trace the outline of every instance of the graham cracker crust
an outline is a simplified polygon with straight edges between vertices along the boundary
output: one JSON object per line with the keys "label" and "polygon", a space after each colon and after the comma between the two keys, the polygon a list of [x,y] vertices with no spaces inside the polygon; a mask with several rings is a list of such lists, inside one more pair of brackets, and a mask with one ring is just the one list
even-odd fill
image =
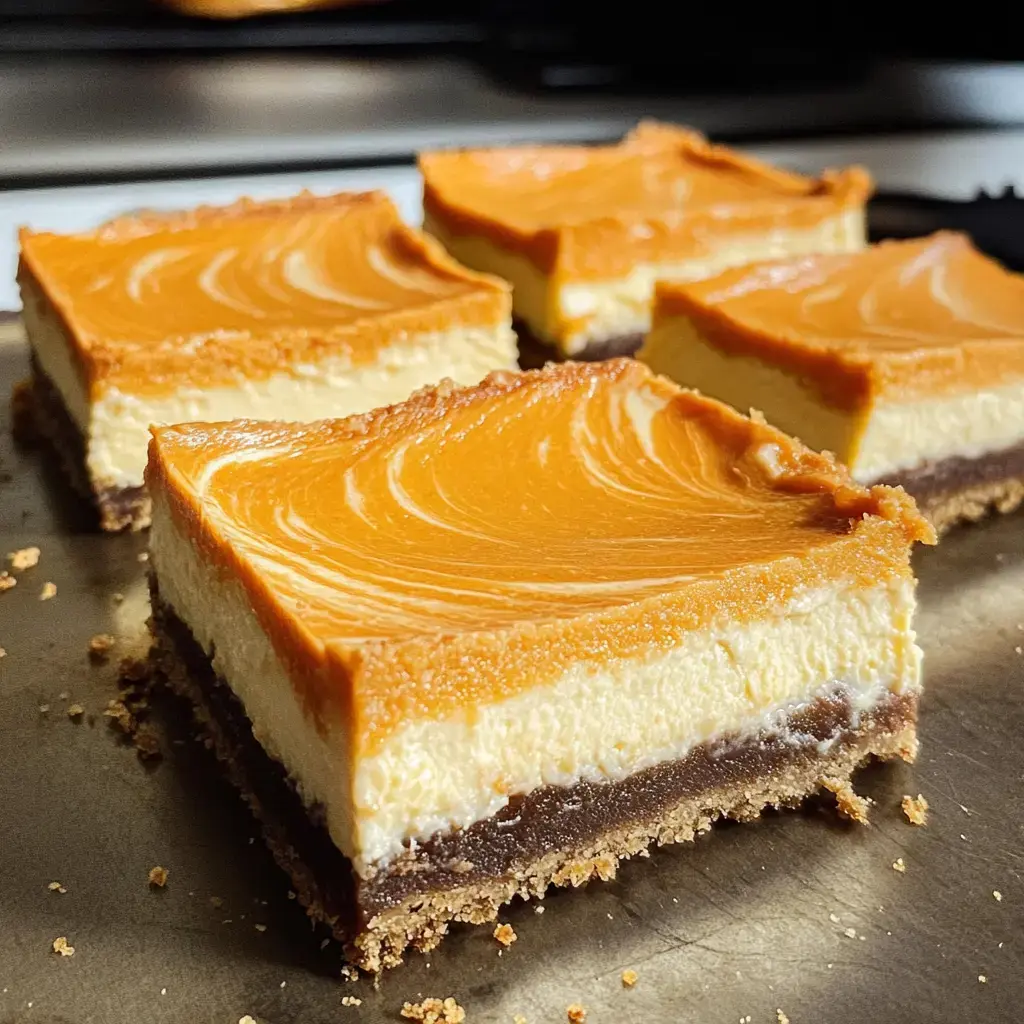
{"label": "graham cracker crust", "polygon": [[583,350],[570,356],[566,356],[555,347],[539,339],[522,319],[513,316],[512,325],[517,335],[519,352],[519,365],[521,369],[539,369],[549,362],[555,361],[559,362],[569,360],[591,362],[632,355],[639,349],[644,339],[644,334],[640,332],[588,344]]}
{"label": "graham cracker crust", "polygon": [[960,523],[977,522],[992,512],[1010,513],[1024,502],[1024,444],[974,458],[956,457],[929,463],[909,472],[885,477],[875,482],[892,485],[902,485],[916,500],[920,510],[932,523],[938,533],[943,533]]}
{"label": "graham cracker crust", "polygon": [[137,531],[147,528],[151,521],[151,501],[143,487],[112,488],[95,486],[89,476],[86,464],[86,443],[81,431],[69,413],[59,392],[32,357],[30,378],[16,386],[12,395],[12,417],[17,436],[23,441],[41,441],[57,455],[63,475],[78,496],[90,502],[96,508],[100,529],[109,532],[118,532],[128,528]]}
{"label": "graham cracker crust", "polygon": [[483,924],[495,920],[501,906],[516,897],[541,899],[549,886],[580,886],[593,879],[613,879],[620,859],[648,855],[650,846],[691,841],[719,818],[754,819],[767,807],[793,806],[823,789],[848,793],[850,775],[870,757],[914,759],[917,694],[893,695],[866,714],[854,712],[841,689],[791,715],[787,727],[807,737],[801,744],[771,732],[743,742],[726,739],[700,747],[679,761],[661,764],[614,783],[581,782],[569,787],[548,787],[513,799],[498,815],[461,830],[436,835],[376,869],[370,877],[359,877],[328,835],[319,807],[306,807],[282,767],[258,744],[241,706],[182,621],[161,599],[153,581],[153,666],[172,691],[188,700],[227,776],[259,820],[268,846],[311,918],[325,923],[344,944],[351,961],[373,973],[399,964],[407,947],[426,951],[438,945],[452,922]]}

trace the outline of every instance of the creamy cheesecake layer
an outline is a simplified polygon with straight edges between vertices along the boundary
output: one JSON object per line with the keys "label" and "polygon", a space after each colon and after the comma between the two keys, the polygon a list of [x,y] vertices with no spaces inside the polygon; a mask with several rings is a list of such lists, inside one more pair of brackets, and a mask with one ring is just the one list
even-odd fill
{"label": "creamy cheesecake layer", "polygon": [[652,369],[744,411],[754,408],[763,413],[769,422],[815,448],[834,452],[850,469],[853,477],[864,484],[948,458],[975,458],[1024,443],[1024,380],[1011,380],[1002,385],[900,401],[885,397],[858,410],[839,409],[824,402],[817,390],[805,385],[798,377],[762,359],[725,352],[704,338],[695,324],[686,317],[666,317],[651,332],[637,356]]}
{"label": "creamy cheesecake layer", "polygon": [[559,347],[567,356],[579,353],[589,344],[645,332],[650,328],[652,297],[656,280],[692,281],[714,276],[726,269],[763,260],[814,253],[840,253],[859,250],[865,243],[864,209],[850,207],[810,228],[777,228],[746,237],[724,234],[720,239],[707,239],[705,250],[699,257],[669,262],[640,262],[620,279],[574,281],[546,273],[524,255],[501,247],[488,238],[454,233],[437,216],[426,215],[423,228],[441,242],[450,254],[465,265],[502,278],[513,285],[513,312],[525,322],[538,339]]}
{"label": "creamy cheesecake layer", "polygon": [[757,620],[738,623],[723,620],[710,628],[687,632],[669,651],[656,646],[638,657],[576,663],[550,681],[520,694],[442,717],[412,717],[365,754],[354,756],[344,722],[335,717],[315,722],[303,709],[288,673],[256,618],[245,590],[201,557],[187,535],[176,526],[166,503],[158,497],[154,503],[150,561],[163,597],[213,659],[214,668],[241,700],[258,739],[287,769],[307,804],[321,804],[333,840],[364,875],[414,841],[485,819],[507,805],[510,797],[547,785],[568,786],[579,780],[621,780],[637,770],[682,757],[708,739],[749,737],[766,728],[784,729],[786,713],[841,685],[858,710],[867,711],[886,694],[916,690],[920,682],[920,655],[913,634],[914,583],[898,576],[867,588],[842,582],[807,590]]}
{"label": "creamy cheesecake layer", "polygon": [[416,390],[446,377],[466,385],[474,384],[495,369],[514,369],[517,355],[515,335],[505,320],[490,327],[457,327],[447,332],[413,335],[401,343],[378,351],[370,364],[353,365],[349,357],[333,355],[314,362],[293,365],[267,377],[248,379],[239,372],[236,387],[199,387],[186,383],[169,392],[135,394],[111,385],[90,396],[60,322],[43,302],[27,302],[22,315],[38,364],[60,394],[69,413],[86,439],[87,468],[93,484],[103,487],[134,487],[142,485],[151,424],[203,421],[217,422],[241,418],[299,420],[349,416],[400,401]]}

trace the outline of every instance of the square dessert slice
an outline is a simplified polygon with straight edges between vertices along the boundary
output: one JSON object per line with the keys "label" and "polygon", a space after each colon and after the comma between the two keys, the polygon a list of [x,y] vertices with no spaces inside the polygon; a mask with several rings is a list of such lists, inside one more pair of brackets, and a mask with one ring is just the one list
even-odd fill
{"label": "square dessert slice", "polygon": [[634,352],[648,328],[655,279],[697,280],[736,265],[794,254],[856,250],[865,244],[865,203],[872,185],[861,169],[825,173],[819,180],[785,172],[711,143],[697,132],[645,122],[618,145],[598,147],[545,147],[443,152],[422,155],[419,161],[424,180],[425,228],[465,265],[503,277],[513,284],[513,309],[521,342],[553,346],[563,357],[600,358]]}
{"label": "square dessert slice", "polygon": [[908,561],[912,542],[931,534],[904,491],[855,486],[841,467],[764,424],[658,378],[632,359],[492,375],[476,387],[425,389],[405,403],[348,420],[296,425],[243,422],[155,427],[146,479],[154,500],[150,558],[156,666],[197,707],[229,772],[263,822],[270,844],[311,914],[328,922],[368,970],[396,963],[406,945],[431,948],[453,920],[485,922],[509,899],[615,874],[617,861],[658,844],[690,840],[719,816],[747,818],[828,787],[840,790],[866,757],[913,757],[921,659],[912,628],[915,584]]}
{"label": "square dessert slice", "polygon": [[818,255],[730,271],[710,280],[689,284],[659,284],[652,331],[638,356],[657,371],[742,409],[758,408],[770,422],[816,448],[836,453],[860,483],[902,483],[939,530],[961,519],[978,519],[992,506],[1007,511],[1024,500],[1024,279],[976,251],[964,235],[941,233],[920,240],[883,243],[853,255]]}
{"label": "square dessert slice", "polygon": [[97,503],[104,529],[148,525],[149,503],[142,484],[151,424],[243,417],[294,420],[350,415],[406,398],[414,390],[447,377],[470,385],[493,370],[515,367],[516,353],[507,284],[461,268],[432,240],[403,224],[390,200],[379,192],[261,202],[243,201],[226,208],[203,208],[179,214],[124,217],[89,233],[69,236],[22,231],[19,279],[33,367],[30,396],[35,427],[55,445],[77,486]]}

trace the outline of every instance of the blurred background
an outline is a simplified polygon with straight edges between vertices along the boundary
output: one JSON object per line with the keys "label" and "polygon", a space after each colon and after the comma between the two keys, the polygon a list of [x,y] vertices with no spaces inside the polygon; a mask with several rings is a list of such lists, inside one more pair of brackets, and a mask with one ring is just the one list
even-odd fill
{"label": "blurred background", "polygon": [[[899,10],[801,5],[739,14],[734,4],[693,12],[643,0],[612,6],[533,2],[421,3],[387,0],[331,5],[315,0],[0,0],[0,310],[17,300],[6,282],[16,224],[72,231],[136,206],[172,206],[287,193],[297,188],[388,187],[411,220],[418,217],[418,181],[410,163],[417,148],[538,140],[599,141],[618,137],[643,116],[684,122],[800,170],[816,171],[825,164],[864,162],[876,174],[885,197],[910,194],[965,200],[982,189],[1000,193],[1024,174],[1024,66],[1015,60],[1014,34],[989,18],[911,18]],[[903,220],[915,214],[891,205],[888,216]]]}

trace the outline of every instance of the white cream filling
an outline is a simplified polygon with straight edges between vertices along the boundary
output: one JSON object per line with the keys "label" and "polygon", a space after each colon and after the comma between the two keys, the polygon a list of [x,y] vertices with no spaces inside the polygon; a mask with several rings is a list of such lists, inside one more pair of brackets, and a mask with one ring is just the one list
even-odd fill
{"label": "white cream filling", "polygon": [[[857,251],[865,246],[864,211],[853,207],[806,230],[780,229],[742,238],[726,236],[717,243],[709,241],[709,252],[697,259],[636,265],[627,276],[616,280],[555,284],[530,261],[481,237],[452,235],[436,218],[427,217],[424,228],[438,239],[458,261],[471,268],[504,278],[513,285],[513,309],[539,339],[558,346],[569,356],[582,350],[587,344],[649,331],[654,284],[658,280],[697,280],[714,276],[728,268],[766,260],[807,254]],[[566,335],[560,325],[566,321],[581,322],[578,330]]]}
{"label": "white cream filling", "polygon": [[635,656],[598,664],[578,663],[551,681],[512,698],[437,719],[411,720],[389,735],[371,756],[359,758],[350,777],[345,723],[332,720],[321,733],[304,714],[285,671],[259,625],[242,588],[199,560],[191,543],[171,521],[164,501],[155,495],[150,559],[164,598],[189,627],[244,706],[257,738],[288,770],[307,802],[322,804],[332,839],[361,872],[439,830],[469,825],[500,810],[510,796],[544,785],[565,785],[581,779],[618,780],[646,766],[683,756],[700,743],[728,734],[747,735],[778,724],[780,712],[839,682],[849,690],[857,708],[867,709],[885,694],[918,687],[921,661],[911,624],[914,602],[914,581],[900,578],[868,589],[837,584],[812,590],[754,623],[724,623],[688,634],[670,650],[637,650]]}
{"label": "white cream filling", "polygon": [[745,412],[752,408],[760,410],[769,422],[816,449],[832,451],[848,465],[854,478],[863,484],[919,467],[925,463],[954,457],[975,458],[1024,443],[1024,381],[1009,382],[999,387],[901,402],[881,401],[864,414],[847,413],[824,404],[802,381],[781,369],[757,358],[727,354],[705,340],[687,317],[672,317],[659,324],[650,334],[636,357],[656,371]]}
{"label": "white cream filling", "polygon": [[249,380],[239,373],[235,386],[203,388],[185,383],[170,393],[135,395],[110,386],[91,404],[61,327],[40,310],[40,304],[25,300],[26,333],[39,364],[60,393],[69,412],[86,437],[88,472],[93,483],[105,487],[141,487],[147,456],[150,425],[198,421],[222,421],[241,418],[308,421],[349,416],[404,400],[414,391],[448,377],[463,385],[473,385],[494,370],[517,367],[516,338],[508,323],[476,328],[455,328],[447,332],[415,335],[378,353],[374,364],[353,367],[347,357],[332,356],[314,364],[295,366],[264,379]]}

